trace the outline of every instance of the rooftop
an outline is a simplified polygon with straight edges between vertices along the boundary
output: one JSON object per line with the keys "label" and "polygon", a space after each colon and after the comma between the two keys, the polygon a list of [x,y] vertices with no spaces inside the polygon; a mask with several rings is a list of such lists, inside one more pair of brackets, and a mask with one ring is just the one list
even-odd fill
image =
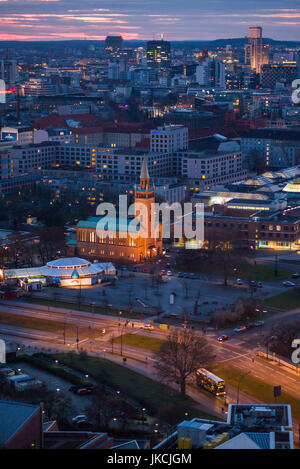
{"label": "rooftop", "polygon": [[6,445],[9,441],[23,426],[26,422],[38,412],[40,412],[40,406],[8,401],[0,401],[0,445]]}
{"label": "rooftop", "polygon": [[242,137],[245,138],[252,138],[271,139],[282,140],[299,141],[300,139],[300,132],[297,130],[284,129],[276,128],[263,128],[261,129],[253,130],[247,133]]}

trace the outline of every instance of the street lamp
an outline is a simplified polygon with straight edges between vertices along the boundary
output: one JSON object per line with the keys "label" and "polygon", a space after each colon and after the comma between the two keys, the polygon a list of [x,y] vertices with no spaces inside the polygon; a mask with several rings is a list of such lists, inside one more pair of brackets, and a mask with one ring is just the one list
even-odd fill
{"label": "street lamp", "polygon": [[242,375],[239,380],[238,382],[237,393],[237,404],[239,404],[239,399],[240,385],[242,381],[245,377],[251,373],[251,371],[246,372],[248,373]]}

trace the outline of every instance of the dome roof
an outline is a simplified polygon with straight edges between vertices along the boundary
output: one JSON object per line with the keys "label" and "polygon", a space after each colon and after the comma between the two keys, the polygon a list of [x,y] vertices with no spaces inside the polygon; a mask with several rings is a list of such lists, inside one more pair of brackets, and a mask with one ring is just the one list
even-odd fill
{"label": "dome roof", "polygon": [[88,261],[80,258],[74,257],[70,258],[61,258],[47,263],[47,267],[52,268],[73,268],[71,269],[86,267],[90,266],[92,264]]}

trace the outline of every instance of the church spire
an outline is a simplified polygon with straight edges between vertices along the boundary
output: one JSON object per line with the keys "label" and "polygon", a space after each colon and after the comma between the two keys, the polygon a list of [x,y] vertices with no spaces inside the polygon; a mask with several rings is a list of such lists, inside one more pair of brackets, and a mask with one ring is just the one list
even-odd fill
{"label": "church spire", "polygon": [[148,168],[146,155],[145,154],[141,170],[140,177],[140,185],[141,189],[146,189],[148,186],[149,188],[150,178]]}

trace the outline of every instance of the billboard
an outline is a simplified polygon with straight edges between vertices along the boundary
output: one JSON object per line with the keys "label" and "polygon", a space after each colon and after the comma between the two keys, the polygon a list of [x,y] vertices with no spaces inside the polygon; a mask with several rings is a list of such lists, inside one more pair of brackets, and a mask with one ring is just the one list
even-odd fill
{"label": "billboard", "polygon": [[17,141],[18,135],[18,133],[16,132],[5,131],[1,132],[1,139],[7,141]]}

